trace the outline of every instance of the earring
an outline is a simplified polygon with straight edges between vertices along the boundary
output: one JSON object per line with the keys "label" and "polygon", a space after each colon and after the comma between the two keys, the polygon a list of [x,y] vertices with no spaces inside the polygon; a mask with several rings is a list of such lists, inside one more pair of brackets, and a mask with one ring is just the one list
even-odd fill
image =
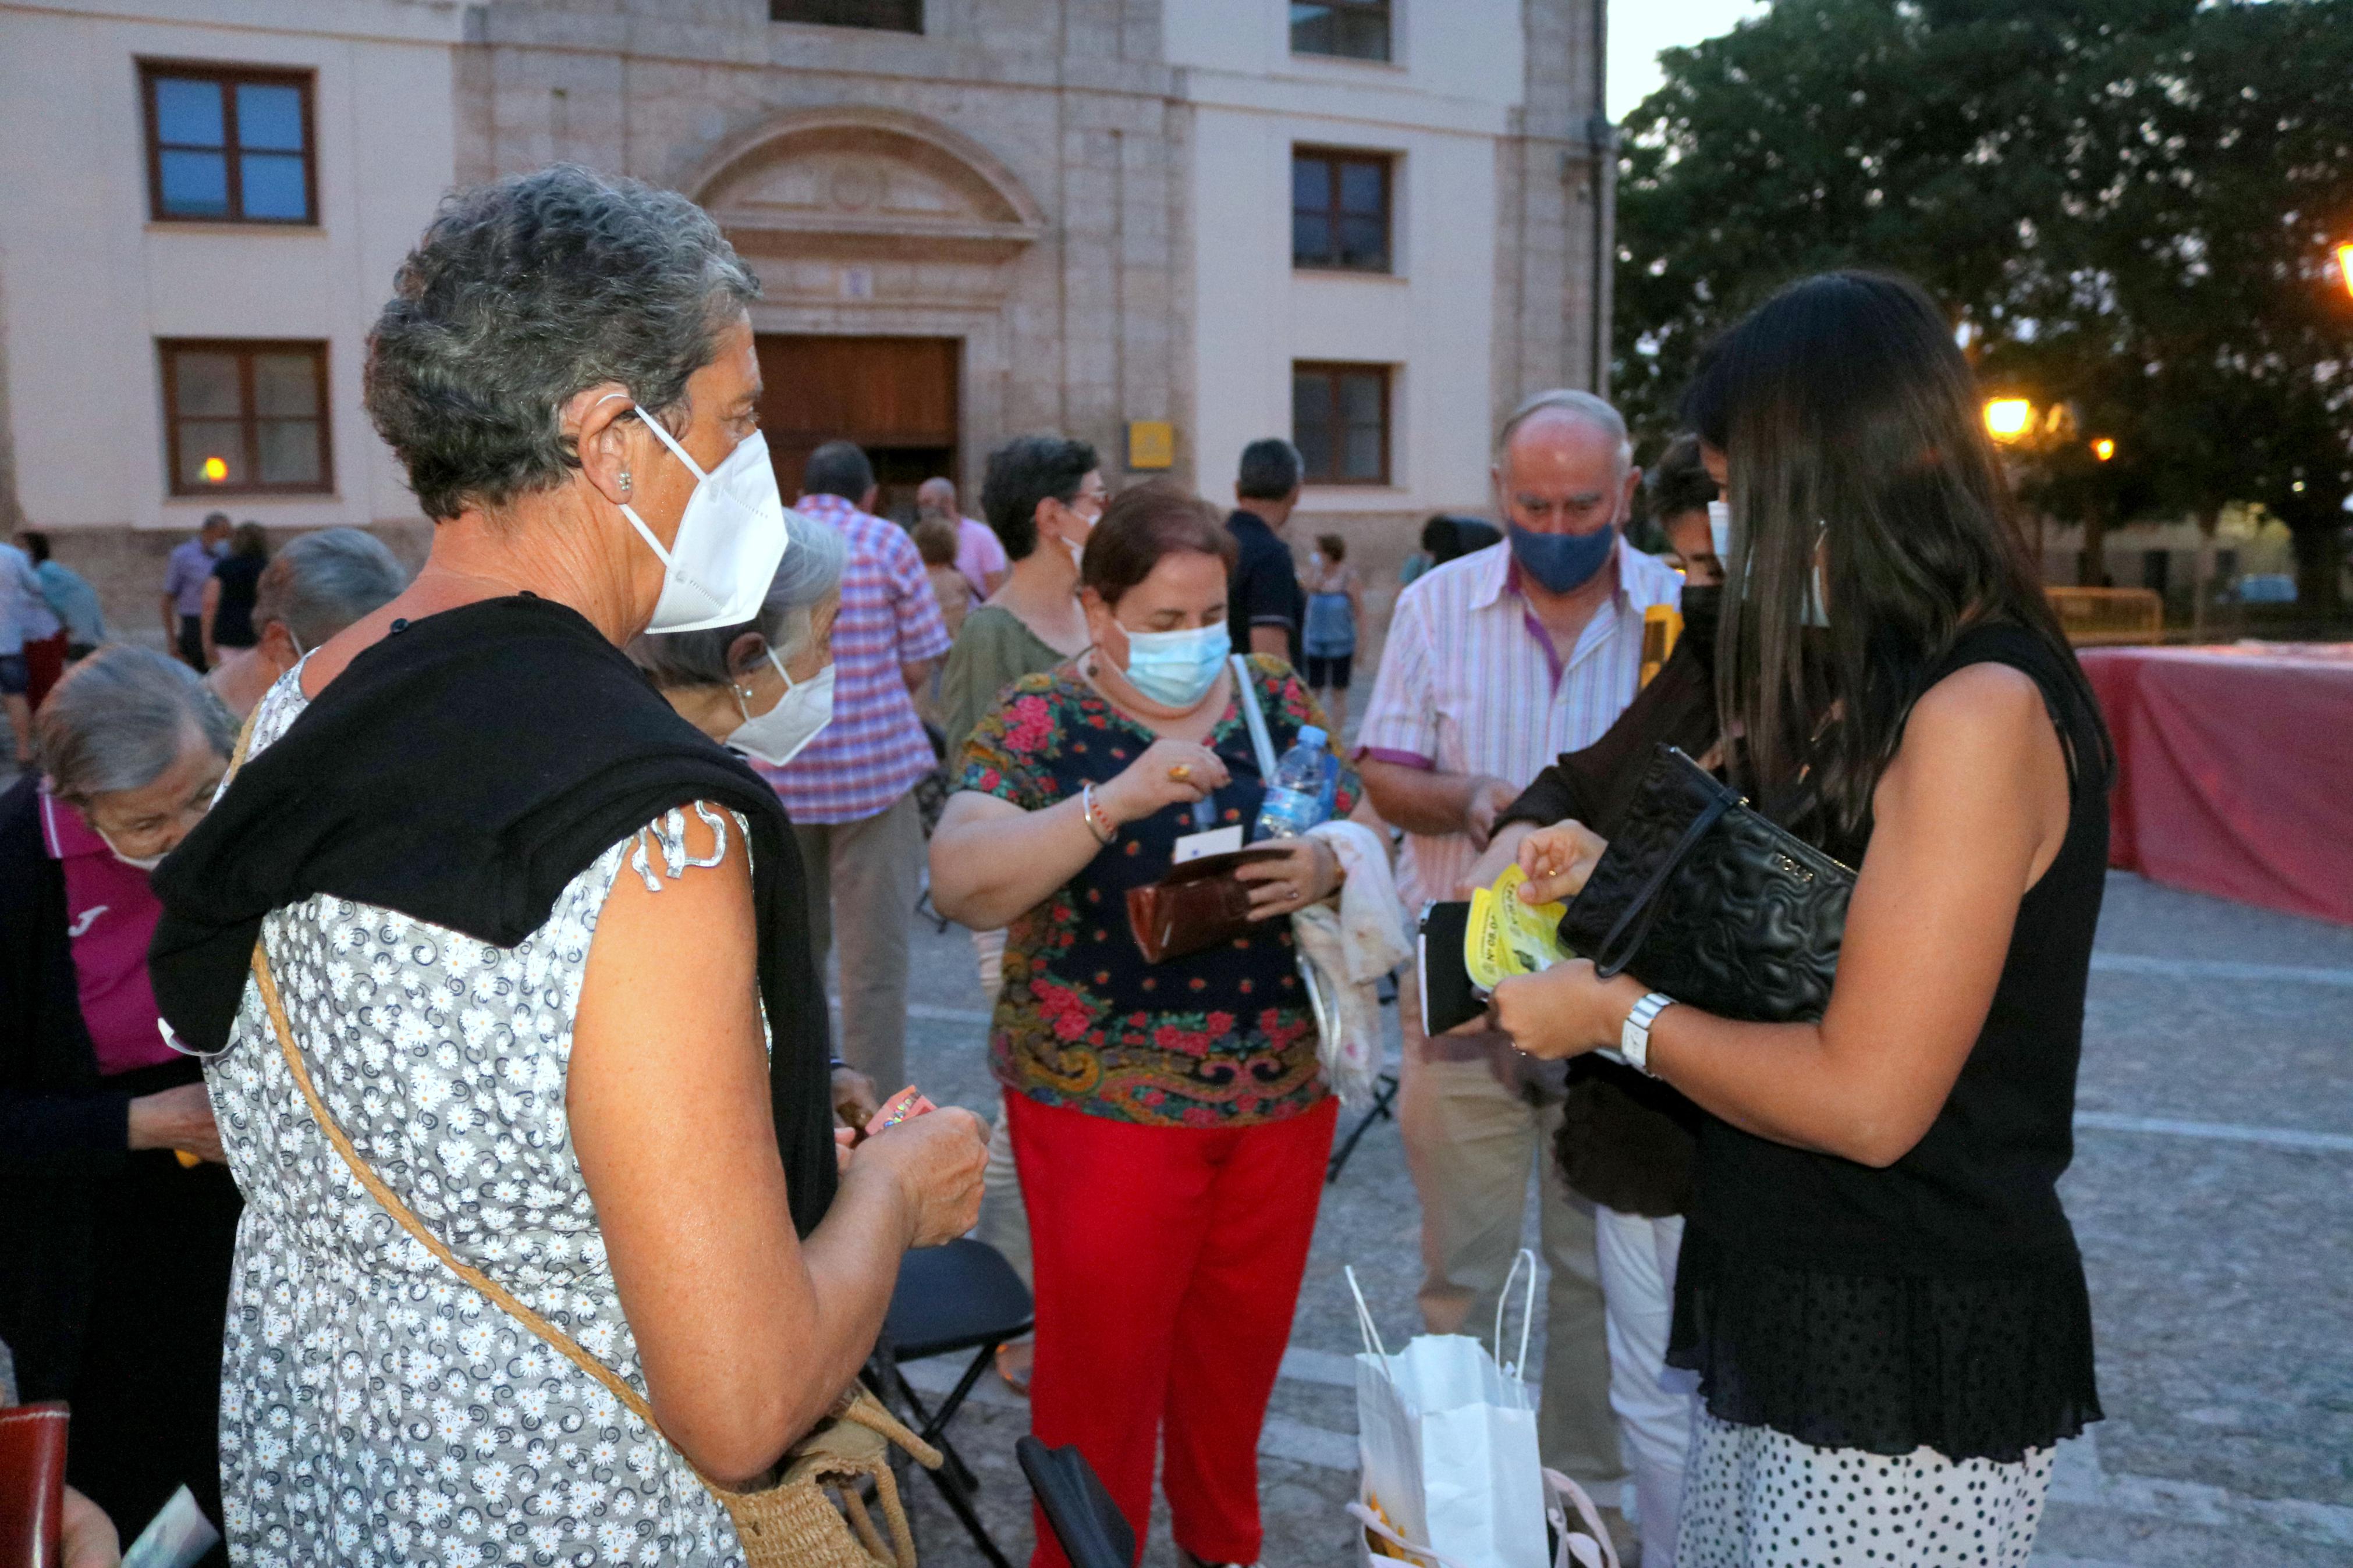
{"label": "earring", "polygon": [[631,488],[632,480],[629,473],[624,469],[618,476],[618,484],[621,489],[627,490]]}

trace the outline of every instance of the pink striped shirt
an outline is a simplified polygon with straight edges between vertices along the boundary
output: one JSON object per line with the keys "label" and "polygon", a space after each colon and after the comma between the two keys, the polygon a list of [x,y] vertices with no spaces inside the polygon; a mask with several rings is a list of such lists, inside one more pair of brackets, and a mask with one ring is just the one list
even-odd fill
{"label": "pink striped shirt", "polygon": [[[1506,542],[1430,570],[1407,588],[1398,602],[1370,703],[1358,733],[1358,756],[1447,773],[1493,775],[1522,789],[1560,753],[1583,748],[1599,737],[1634,697],[1639,684],[1645,610],[1652,605],[1679,603],[1682,579],[1672,568],[1620,542],[1613,564],[1617,591],[1596,611],[1564,659],[1521,594]],[[1453,897],[1455,884],[1478,857],[1467,836],[1409,835],[1399,867],[1399,889],[1410,907]]]}
{"label": "pink striped shirt", "polygon": [[936,763],[903,678],[903,666],[945,656],[951,645],[919,553],[904,530],[831,495],[807,495],[795,502],[795,510],[839,528],[848,543],[839,609],[831,637],[837,679],[832,720],[797,757],[782,769],[753,764],[772,784],[793,821],[813,825],[857,821],[888,809]]}

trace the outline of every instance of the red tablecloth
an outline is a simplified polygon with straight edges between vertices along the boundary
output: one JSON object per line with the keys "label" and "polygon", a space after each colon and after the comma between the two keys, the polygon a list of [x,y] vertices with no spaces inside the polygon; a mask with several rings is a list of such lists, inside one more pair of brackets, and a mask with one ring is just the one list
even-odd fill
{"label": "red tablecloth", "polygon": [[2230,647],[2086,649],[2080,656],[2116,741],[2120,767],[2112,809],[2111,864],[2171,885],[2312,917],[2353,924],[2353,646],[2246,644]]}

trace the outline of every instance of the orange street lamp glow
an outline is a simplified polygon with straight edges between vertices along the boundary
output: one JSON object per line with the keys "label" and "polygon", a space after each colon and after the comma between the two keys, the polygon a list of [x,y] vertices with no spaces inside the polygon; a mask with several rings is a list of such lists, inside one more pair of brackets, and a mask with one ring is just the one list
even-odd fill
{"label": "orange street lamp glow", "polygon": [[202,476],[208,483],[218,483],[225,481],[228,473],[227,464],[222,457],[212,456],[205,458],[202,465]]}
{"label": "orange street lamp glow", "polygon": [[2101,437],[2092,442],[2092,450],[2096,460],[2104,463],[2112,459],[2116,453],[2116,444],[2112,438]]}
{"label": "orange street lamp glow", "polygon": [[2338,246],[2336,253],[2340,270],[2349,293],[2353,293],[2353,242]]}
{"label": "orange street lamp glow", "polygon": [[2033,410],[2030,402],[2022,398],[1995,398],[1988,401],[1984,407],[1984,421],[1989,433],[1997,442],[2014,442],[2027,434],[2032,423]]}

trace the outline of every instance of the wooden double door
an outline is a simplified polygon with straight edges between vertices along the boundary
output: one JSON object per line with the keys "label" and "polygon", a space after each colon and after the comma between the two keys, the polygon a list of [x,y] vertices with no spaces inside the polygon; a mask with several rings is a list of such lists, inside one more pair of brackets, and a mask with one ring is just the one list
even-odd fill
{"label": "wooden double door", "polygon": [[828,440],[847,438],[861,446],[873,464],[882,492],[878,510],[903,522],[913,522],[915,489],[928,478],[962,479],[958,469],[960,339],[922,337],[759,334],[755,344],[765,387],[761,416],[783,494],[789,500],[800,493],[803,470],[810,453]]}

